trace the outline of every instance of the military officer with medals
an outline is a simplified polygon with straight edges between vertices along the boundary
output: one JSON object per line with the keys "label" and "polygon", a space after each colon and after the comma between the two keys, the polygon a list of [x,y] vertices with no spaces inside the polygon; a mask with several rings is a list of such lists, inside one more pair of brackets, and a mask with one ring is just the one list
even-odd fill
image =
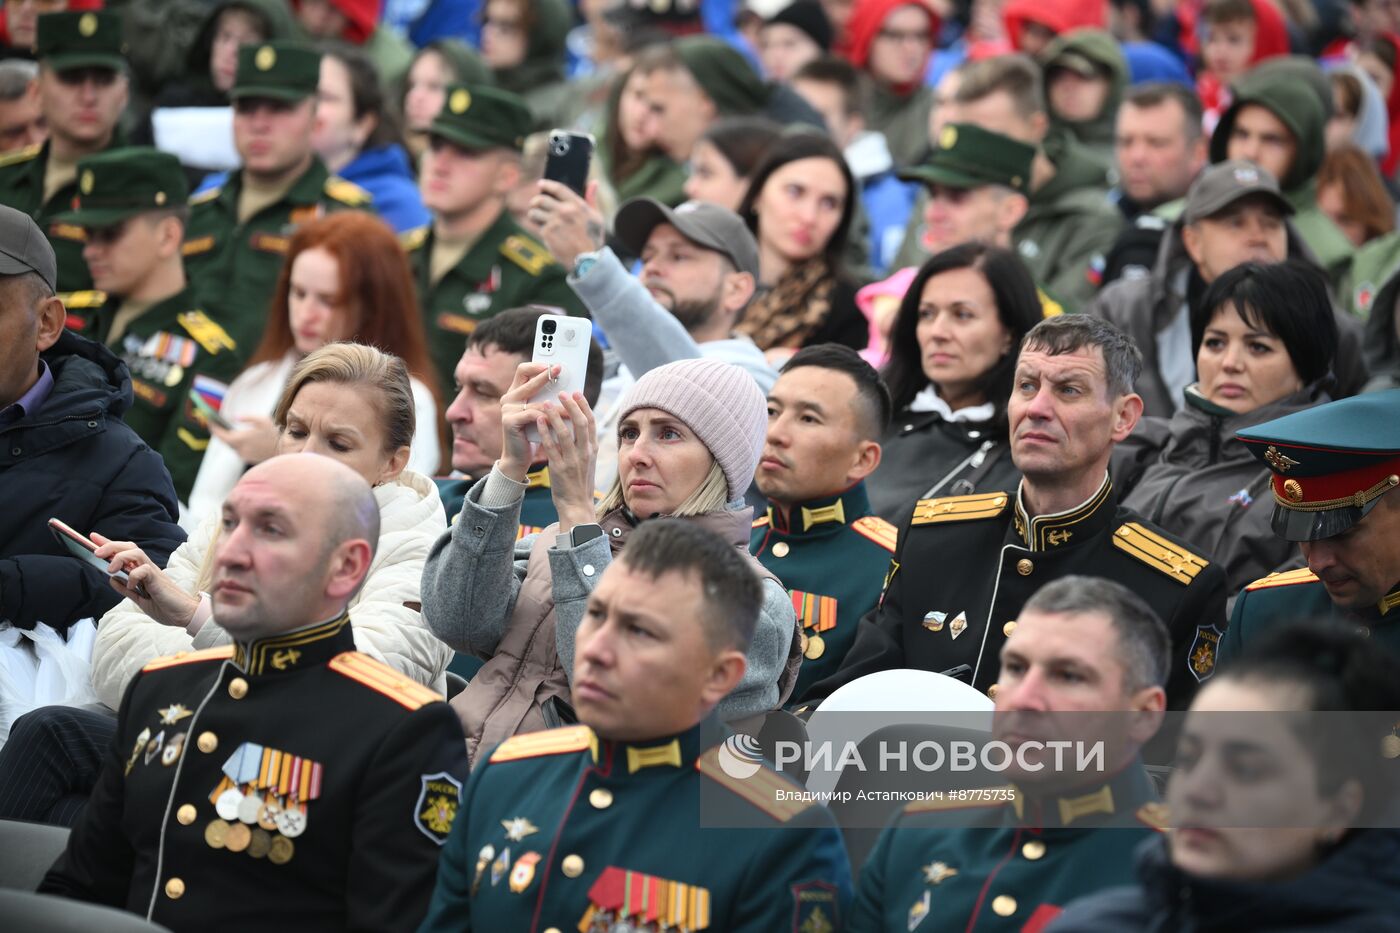
{"label": "military officer with medals", "polygon": [[564,309],[556,313],[583,315],[583,307],[566,282],[566,272],[539,241],[525,232],[506,208],[506,195],[518,185],[523,138],[530,133],[531,119],[527,104],[515,94],[490,87],[450,86],[442,109],[429,129],[429,146],[422,159],[419,180],[423,202],[432,214],[432,225],[406,232],[400,239],[412,262],[433,361],[444,378],[444,394],[453,394],[450,378],[476,325],[504,309],[533,304]]}
{"label": "military officer with medals", "polygon": [[[40,891],[125,908],[171,930],[297,928],[413,931],[426,910],[440,851],[455,818],[466,773],[465,745],[457,718],[440,696],[357,651],[346,607],[368,572],[378,541],[378,509],[368,484],[348,467],[327,457],[303,454],[276,457],[248,470],[224,504],[222,532],[213,552],[212,595],[215,616],[236,641],[233,646],[152,660],[132,682],[121,705],[116,736],[91,799]],[[159,583],[147,561],[127,565],[132,585]]]}
{"label": "military officer with medals", "polygon": [[312,148],[312,131],[315,124],[321,54],[313,49],[292,41],[275,41],[245,45],[239,49],[235,82],[229,93],[234,109],[234,143],[243,165],[222,184],[191,197],[191,218],[183,250],[188,275],[206,309],[222,321],[244,320],[261,330],[293,231],[300,224],[340,209],[372,210],[370,193],[350,182],[331,175]]}
{"label": "military officer with medals", "polygon": [[892,668],[911,667],[959,676],[994,698],[999,688],[999,650],[1015,629],[1016,618],[1027,598],[1046,582],[1068,574],[1093,574],[1124,584],[1143,597],[1166,623],[1173,642],[1173,660],[1166,687],[1171,708],[1186,708],[1196,687],[1212,674],[1224,623],[1225,579],[1222,571],[1181,541],[1118,503],[1107,469],[1113,446],[1132,432],[1143,406],[1132,388],[1142,357],[1128,338],[1108,323],[1079,314],[1044,319],[1029,332],[1021,345],[1008,412],[1012,460],[1024,476],[1017,492],[947,497],[919,501],[902,533],[879,609],[864,618],[841,670],[813,687],[808,699],[824,697],[841,685],[863,675]]}
{"label": "military officer with medals", "polygon": [[659,518],[643,522],[594,588],[576,640],[573,699],[581,725],[514,736],[502,743],[474,770],[440,864],[438,882],[422,932],[487,930],[523,933],[622,933],[626,931],[833,931],[841,929],[850,895],[849,867],[840,834],[826,809],[795,797],[800,787],[764,765],[756,742],[746,735],[725,736],[710,711],[741,678],[761,602],[760,582],[743,557],[717,535],[684,520]]}
{"label": "military officer with medals", "polygon": [[128,364],[135,398],[124,419],[163,458],[181,502],[186,500],[209,439],[207,421],[190,397],[194,393],[216,411],[230,382],[240,370],[254,334],[246,329],[236,337],[199,307],[187,282],[180,251],[188,215],[188,187],[181,164],[174,156],[148,148],[120,148],[79,161],[78,192],[71,211],[57,218],[82,230],[87,241],[82,254],[104,301],[95,308],[68,307],[67,328],[109,345]]}
{"label": "military officer with medals", "polygon": [[875,370],[854,351],[834,343],[803,348],[787,362],[768,396],[769,428],[754,482],[770,503],[766,515],[755,520],[749,549],[791,592],[794,609],[802,628],[803,663],[792,696],[799,701],[808,686],[836,671],[854,639],[859,618],[876,606],[895,543],[897,528],[872,513],[863,480],[880,464],[879,438],[889,423],[891,408],[889,393]]}
{"label": "military officer with medals", "polygon": [[122,16],[113,12],[88,11],[47,13],[38,17],[36,51],[40,66],[38,92],[49,135],[48,142],[0,157],[0,203],[32,215],[52,244],[58,263],[58,291],[67,308],[81,308],[100,304],[100,297],[91,293],[91,280],[82,258],[83,230],[56,217],[69,209],[78,189],[77,161],[121,144],[118,124],[128,102],[128,67],[124,54]]}
{"label": "military officer with medals", "polygon": [[1272,574],[1251,584],[1238,596],[1222,647],[1222,663],[1240,655],[1263,632],[1286,621],[1334,619],[1357,626],[1393,652],[1400,653],[1400,494],[1394,491],[1400,484],[1400,390],[1394,389],[1331,402],[1243,430],[1237,435],[1271,472],[1274,506],[1272,525],[1277,535],[1298,543],[1307,568]]}
{"label": "military officer with medals", "polygon": [[[1013,762],[1005,774],[1011,784],[969,792],[952,791],[905,805],[884,829],[863,868],[847,931],[858,933],[934,933],[938,931],[1017,933],[1043,930],[1068,902],[1103,889],[1134,882],[1134,849],[1165,825],[1165,812],[1139,759],[1140,748],[1154,733],[1166,700],[1161,680],[1168,664],[1169,634],[1150,607],[1126,587],[1103,579],[1070,576],[1048,584],[1026,603],[1013,633],[1001,647],[1003,688],[996,698],[992,737],[1016,745],[1019,736],[1104,743],[1103,766],[1084,773],[1073,772],[1074,755],[1065,756],[1066,767],[1055,767],[1053,752],[1019,749],[1028,767]],[[1049,717],[1044,714],[1062,712],[1115,714],[1110,716]],[[1046,736],[1048,722],[1060,728]]]}

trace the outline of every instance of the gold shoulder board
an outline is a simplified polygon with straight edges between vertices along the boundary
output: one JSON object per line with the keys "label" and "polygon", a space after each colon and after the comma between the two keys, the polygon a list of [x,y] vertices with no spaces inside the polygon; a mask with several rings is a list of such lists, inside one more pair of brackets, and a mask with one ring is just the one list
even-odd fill
{"label": "gold shoulder board", "polygon": [[544,246],[523,235],[512,235],[504,240],[500,248],[501,254],[522,268],[532,276],[537,276],[555,260]]}
{"label": "gold shoulder board", "polygon": [[28,161],[33,159],[38,156],[42,149],[42,145],[36,144],[13,152],[0,155],[0,167],[3,167]]}
{"label": "gold shoulder board", "polygon": [[489,761],[495,763],[576,752],[592,749],[596,760],[597,738],[589,726],[578,725],[516,735],[501,743],[490,756]]}
{"label": "gold shoulder board", "polygon": [[188,203],[191,207],[212,201],[218,198],[222,192],[222,187],[218,186],[195,194],[190,197]]}
{"label": "gold shoulder board", "polygon": [[858,533],[891,552],[896,551],[897,535],[898,531],[896,526],[877,516],[872,515],[860,518],[853,522],[851,527]]}
{"label": "gold shoulder board", "polygon": [[425,225],[406,231],[398,236],[399,242],[402,249],[407,252],[421,248],[425,243],[430,231],[430,226]]}
{"label": "gold shoulder board", "polygon": [[68,292],[57,295],[66,308],[78,308],[87,309],[101,307],[107,300],[106,292],[94,290]]}
{"label": "gold shoulder board", "polygon": [[752,525],[755,529],[768,526],[770,522],[769,516],[765,514],[765,515],[753,520]]}
{"label": "gold shoulder board", "polygon": [[1301,568],[1296,570],[1285,572],[1274,572],[1265,577],[1248,584],[1245,588],[1246,592],[1275,587],[1316,582],[1319,578],[1307,568]]}
{"label": "gold shoulder board", "polygon": [[355,651],[348,651],[335,656],[329,664],[330,669],[383,694],[412,711],[430,703],[444,700],[443,696],[369,656]]}
{"label": "gold shoulder board", "polygon": [[718,758],[720,747],[710,749],[697,760],[697,771],[733,792],[783,824],[814,805],[813,801],[797,799],[782,799],[777,791],[802,791],[801,787],[777,772],[763,766],[753,775],[742,779],[729,776],[723,769]]}
{"label": "gold shoulder board", "polygon": [[236,350],[236,342],[220,325],[211,319],[201,309],[178,314],[177,319],[183,328],[210,354],[217,354],[223,350]]}
{"label": "gold shoulder board", "polygon": [[323,189],[326,194],[333,199],[354,207],[360,207],[370,204],[373,198],[370,192],[354,183],[339,177],[332,176],[326,180]]}
{"label": "gold shoulder board", "polygon": [[1008,505],[1011,496],[1004,492],[919,500],[913,514],[912,525],[921,525],[991,518],[1000,515]]}
{"label": "gold shoulder board", "polygon": [[170,656],[162,657],[151,661],[142,668],[143,672],[148,672],[181,665],[201,662],[227,659],[233,656],[233,645],[188,652],[182,651]]}
{"label": "gold shoulder board", "polygon": [[1165,831],[1169,825],[1169,810],[1165,803],[1158,802],[1151,802],[1139,807],[1135,814],[1138,820],[1150,828],[1160,832]]}
{"label": "gold shoulder board", "polygon": [[1130,522],[1118,527],[1113,536],[1113,543],[1119,549],[1177,581],[1189,585],[1203,568],[1209,565],[1209,561],[1135,522]]}
{"label": "gold shoulder board", "polygon": [[903,812],[909,814],[940,812],[974,808],[997,807],[1011,803],[1017,791],[1011,784],[1000,787],[992,788],[987,793],[969,792],[966,799],[957,799],[945,793],[925,800],[915,801],[905,805]]}

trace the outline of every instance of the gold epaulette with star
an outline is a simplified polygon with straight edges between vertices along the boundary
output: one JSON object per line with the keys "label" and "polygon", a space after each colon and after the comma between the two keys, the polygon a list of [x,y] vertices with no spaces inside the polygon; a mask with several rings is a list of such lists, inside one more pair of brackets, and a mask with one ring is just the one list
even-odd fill
{"label": "gold epaulette with star", "polygon": [[974,808],[997,807],[1010,803],[1017,791],[1011,784],[1000,787],[959,792],[944,792],[930,798],[909,803],[904,806],[903,813],[914,814],[942,812]]}
{"label": "gold epaulette with star", "polygon": [[430,703],[444,700],[442,695],[373,658],[356,651],[346,651],[332,658],[328,666],[333,671],[387,696],[410,710],[416,710]]}
{"label": "gold epaulette with star", "polygon": [[42,150],[42,145],[36,144],[13,152],[0,155],[0,167],[3,167],[29,161],[37,157]]}
{"label": "gold epaulette with star", "polygon": [[752,524],[752,528],[756,529],[758,528],[767,527],[770,523],[770,517],[766,514],[753,520]]}
{"label": "gold epaulette with star", "polygon": [[758,771],[749,777],[735,779],[725,772],[719,761],[720,746],[711,749],[699,757],[696,763],[697,771],[741,797],[779,822],[785,823],[816,804],[812,800],[784,799],[778,792],[800,791],[801,787],[777,772],[762,766]]}
{"label": "gold epaulette with star", "polygon": [[372,203],[373,197],[371,193],[357,184],[336,176],[330,176],[325,182],[323,188],[325,194],[332,199],[352,207],[364,207]]}
{"label": "gold epaulette with star", "polygon": [[430,232],[430,227],[425,225],[402,232],[398,238],[401,248],[406,252],[410,252],[422,247],[426,241]]}
{"label": "gold epaulette with star", "polygon": [[190,196],[188,203],[191,207],[212,201],[218,198],[222,192],[222,186],[216,186]]}
{"label": "gold epaulette with star", "polygon": [[182,651],[172,655],[154,659],[142,668],[143,672],[148,672],[176,666],[207,661],[221,660],[232,658],[234,651],[233,645],[194,651]]}
{"label": "gold epaulette with star", "polygon": [[107,300],[107,295],[104,291],[96,290],[86,290],[56,294],[67,309],[89,309],[101,307]]}
{"label": "gold epaulette with star", "polygon": [[216,355],[223,350],[235,350],[237,346],[236,342],[221,325],[210,318],[201,310],[194,310],[181,313],[177,316],[178,322],[203,349],[212,355]]}
{"label": "gold epaulette with star", "polygon": [[1113,534],[1113,542],[1116,547],[1145,564],[1181,583],[1189,585],[1194,579],[1209,563],[1206,559],[1167,539],[1136,522],[1128,522],[1118,528]]}
{"label": "gold epaulette with star", "polygon": [[1245,587],[1245,591],[1252,591],[1274,587],[1316,582],[1319,578],[1307,568],[1301,568],[1292,571],[1271,573],[1265,577],[1254,581]]}
{"label": "gold epaulette with star", "polygon": [[852,529],[890,552],[894,552],[896,548],[898,528],[879,516],[869,515],[856,520],[851,525]]}
{"label": "gold epaulette with star", "polygon": [[532,276],[538,276],[545,268],[554,263],[554,259],[544,246],[526,236],[517,234],[507,237],[500,246],[500,254],[523,269]]}
{"label": "gold epaulette with star", "polygon": [[914,511],[911,525],[919,525],[973,520],[996,517],[1004,511],[1011,497],[1005,492],[992,493],[919,500]]}
{"label": "gold epaulette with star", "polygon": [[490,756],[489,762],[496,763],[592,750],[596,759],[597,737],[587,725],[577,725],[512,736],[500,744]]}
{"label": "gold epaulette with star", "polygon": [[1150,802],[1138,808],[1135,815],[1140,822],[1152,829],[1159,832],[1165,832],[1169,825],[1169,810],[1165,803],[1158,802]]}

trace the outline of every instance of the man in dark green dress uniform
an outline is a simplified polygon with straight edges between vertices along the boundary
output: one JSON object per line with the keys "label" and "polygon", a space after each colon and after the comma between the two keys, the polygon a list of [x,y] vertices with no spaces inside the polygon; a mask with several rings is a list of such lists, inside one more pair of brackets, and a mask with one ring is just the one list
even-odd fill
{"label": "man in dark green dress uniform", "polygon": [[530,131],[531,115],[522,98],[494,87],[449,87],[442,110],[430,127],[430,144],[421,163],[420,184],[424,205],[433,213],[432,225],[403,233],[401,240],[412,262],[433,362],[444,381],[444,394],[453,394],[451,375],[467,346],[467,339],[478,324],[505,309],[534,304],[558,307],[566,314],[583,315],[583,306],[566,282],[566,272],[541,243],[518,224],[506,208],[506,195],[519,182],[522,141]]}
{"label": "man in dark green dress uniform", "polygon": [[331,175],[312,149],[311,137],[316,115],[321,53],[294,42],[275,41],[240,47],[235,82],[229,93],[234,105],[234,142],[243,164],[223,185],[201,192],[191,199],[192,213],[184,250],[187,273],[207,311],[226,322],[244,321],[261,331],[292,234],[298,225],[341,209],[371,210],[371,195],[357,185]]}
{"label": "man in dark green dress uniform", "polygon": [[850,898],[850,870],[840,834],[826,809],[799,798],[800,787],[769,768],[740,735],[725,737],[710,711],[742,677],[761,602],[760,581],[743,557],[716,535],[682,519],[644,521],[593,590],[577,636],[572,695],[581,725],[514,736],[497,746],[474,770],[443,856],[424,932],[485,930],[548,933],[667,929],[727,931],[839,930]]}
{"label": "man in dark green dress uniform", "polygon": [[766,514],[755,521],[749,549],[788,588],[803,634],[804,659],[792,697],[799,701],[807,686],[836,671],[855,637],[859,618],[876,607],[895,545],[896,527],[872,513],[863,480],[880,464],[879,438],[889,423],[891,407],[888,391],[873,368],[849,348],[829,343],[802,349],[786,364],[768,396],[769,428],[755,483],[770,503]]}
{"label": "man in dark green dress uniform", "polygon": [[1400,654],[1400,494],[1394,491],[1400,484],[1400,390],[1389,390],[1348,398],[1302,411],[1241,431],[1238,436],[1271,471],[1274,501],[1273,530],[1284,539],[1298,542],[1307,568],[1272,574],[1246,587],[1236,600],[1230,625],[1222,644],[1222,664],[1237,656],[1266,630],[1290,620],[1333,619],[1363,628],[1379,643]]}
{"label": "man in dark green dress uniform", "polygon": [[117,127],[128,100],[128,66],[123,56],[122,21],[118,13],[88,11],[43,14],[38,20],[36,53],[40,63],[38,86],[42,110],[49,132],[49,142],[0,157],[0,203],[32,215],[53,246],[58,263],[58,294],[68,308],[95,306],[101,300],[90,294],[91,280],[82,257],[82,230],[58,220],[56,215],[69,210],[77,191],[77,162],[82,158],[121,144]]}
{"label": "man in dark green dress uniform", "polygon": [[[1001,647],[1003,689],[997,694],[992,737],[1015,746],[1018,733],[1049,740],[1042,729],[1051,721],[1064,730],[1052,736],[1073,743],[1072,731],[1084,731],[1083,741],[1104,740],[1102,766],[1073,774],[1075,754],[1065,754],[1066,767],[1056,767],[1049,751],[1021,750],[1030,768],[1012,765],[1004,775],[1012,784],[966,792],[951,791],[906,805],[885,828],[863,868],[848,930],[854,933],[932,933],[936,931],[1011,933],[1042,930],[1070,901],[1106,888],[1133,883],[1134,848],[1165,823],[1165,814],[1137,754],[1156,726],[1152,716],[1125,715],[1159,712],[1166,706],[1162,680],[1169,661],[1167,629],[1147,604],[1124,586],[1101,579],[1073,575],[1045,586],[1026,603],[1014,632]],[[1121,716],[1033,718],[1068,711],[1126,714]],[[1102,725],[1082,730],[1082,720],[1092,718]]]}
{"label": "man in dark green dress uniform", "polygon": [[79,162],[78,192],[71,211],[57,218],[82,230],[86,240],[83,254],[103,301],[99,306],[68,308],[67,328],[110,346],[121,356],[131,373],[135,399],[124,421],[164,459],[181,502],[187,499],[210,435],[206,419],[189,397],[195,393],[217,412],[229,383],[237,374],[257,334],[246,329],[235,336],[199,307],[187,282],[180,253],[188,214],[188,186],[179,161],[174,156],[148,148],[113,149]]}

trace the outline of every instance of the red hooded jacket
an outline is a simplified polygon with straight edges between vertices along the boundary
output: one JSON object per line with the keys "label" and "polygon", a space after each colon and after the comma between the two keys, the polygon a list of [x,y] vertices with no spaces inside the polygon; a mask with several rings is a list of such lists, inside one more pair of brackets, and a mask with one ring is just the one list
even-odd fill
{"label": "red hooded jacket", "polygon": [[1004,7],[1003,14],[1008,38],[1015,49],[1021,49],[1021,34],[1024,23],[1030,21],[1044,25],[1057,35],[1074,29],[1083,27],[1106,28],[1106,4],[1101,0],[1009,0]]}
{"label": "red hooded jacket", "polygon": [[[375,30],[381,15],[383,0],[330,0],[331,5],[340,11],[349,21],[342,38],[353,45],[362,45],[368,40]],[[301,0],[294,0],[294,5],[299,7]]]}
{"label": "red hooded jacket", "polygon": [[[69,0],[68,11],[79,11],[100,10],[104,8],[105,0]],[[8,46],[10,41],[4,10],[0,8],[0,44]]]}
{"label": "red hooded jacket", "polygon": [[[925,9],[929,16],[931,41],[936,42],[941,26],[939,17],[932,7],[921,0],[857,0],[852,10],[844,31],[844,48],[837,48],[838,53],[844,55],[857,69],[866,70],[871,46],[886,18],[896,9],[906,6],[916,6]],[[896,89],[900,93],[908,93],[913,87]]]}
{"label": "red hooded jacket", "polygon": [[[1256,29],[1253,51],[1249,61],[1250,67],[1267,58],[1290,54],[1290,44],[1286,20],[1270,0],[1250,0],[1255,15]],[[1224,96],[1227,89],[1213,73],[1204,70],[1198,75],[1197,88],[1204,110],[1208,113],[1218,113],[1224,109]],[[1185,36],[1188,16],[1194,45],[1200,49],[1202,37],[1196,31],[1201,22],[1198,8],[1188,11],[1184,5],[1178,11],[1178,18],[1182,23]]]}

